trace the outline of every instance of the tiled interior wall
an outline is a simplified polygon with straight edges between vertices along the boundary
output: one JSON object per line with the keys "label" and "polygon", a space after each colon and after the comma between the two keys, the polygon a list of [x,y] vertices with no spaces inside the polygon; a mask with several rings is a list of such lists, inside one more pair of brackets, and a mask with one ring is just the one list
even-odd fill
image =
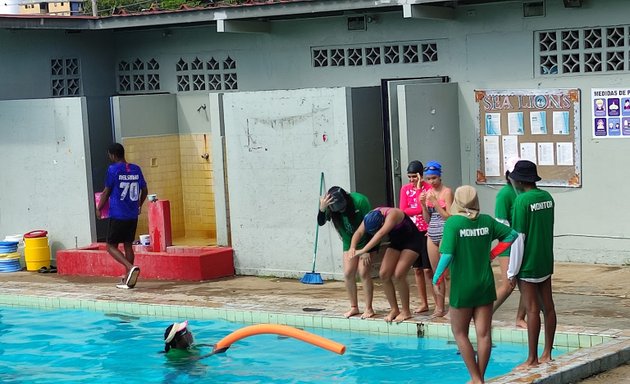
{"label": "tiled interior wall", "polygon": [[[149,193],[156,193],[159,199],[170,201],[171,207],[172,238],[184,238],[207,239],[211,242],[216,240],[216,226],[214,202],[214,194],[212,188],[212,161],[210,136],[206,134],[192,134],[190,135],[171,135],[131,138],[123,139],[127,161],[138,164],[142,170],[148,185]],[[148,233],[147,210],[146,205],[138,221],[137,235]],[[208,160],[202,156],[207,153]]]}
{"label": "tiled interior wall", "polygon": [[[216,239],[216,227],[213,185],[213,178],[210,134],[191,134],[189,135],[180,135],[181,180],[183,200],[185,235],[190,238]],[[208,159],[204,158],[207,153]]]}
{"label": "tiled interior wall", "polygon": [[[170,200],[171,210],[172,235],[177,238],[185,235],[182,184],[182,171],[180,155],[180,142],[178,134],[146,137],[128,138],[123,139],[127,161],[137,164],[141,167],[148,186],[149,194],[157,194],[159,200]],[[145,202],[138,224],[137,235],[148,233],[147,207]]]}

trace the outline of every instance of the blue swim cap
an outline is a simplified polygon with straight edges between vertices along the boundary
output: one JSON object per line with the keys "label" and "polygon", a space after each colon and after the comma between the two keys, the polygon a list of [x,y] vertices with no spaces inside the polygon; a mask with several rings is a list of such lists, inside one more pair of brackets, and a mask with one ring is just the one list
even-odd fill
{"label": "blue swim cap", "polygon": [[429,161],[424,169],[424,174],[425,176],[434,175],[441,176],[442,172],[442,167],[440,163],[436,161]]}
{"label": "blue swim cap", "polygon": [[384,222],[384,217],[380,210],[372,210],[364,217],[363,221],[366,232],[371,235],[375,234],[382,226]]}

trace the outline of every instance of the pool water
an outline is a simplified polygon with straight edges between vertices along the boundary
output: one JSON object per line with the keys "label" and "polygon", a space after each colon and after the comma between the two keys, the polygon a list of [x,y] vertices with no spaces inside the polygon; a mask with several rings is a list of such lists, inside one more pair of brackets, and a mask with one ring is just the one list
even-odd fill
{"label": "pool water", "polygon": [[[348,347],[345,355],[339,355],[296,340],[275,335],[259,335],[240,340],[225,352],[194,362],[169,359],[162,353],[164,329],[173,322],[185,319],[160,319],[75,310],[41,310],[9,307],[0,309],[0,382],[5,383],[136,383],[357,383],[459,383],[468,381],[467,371],[454,343],[443,339],[435,339],[342,332],[318,329],[307,330],[344,344]],[[526,346],[521,344],[495,343],[486,379],[508,372],[526,358]],[[223,321],[205,321],[191,320],[189,326],[197,343],[213,344],[228,334],[245,325]],[[200,353],[212,352],[211,346],[201,346]],[[557,355],[565,351],[555,351]]]}

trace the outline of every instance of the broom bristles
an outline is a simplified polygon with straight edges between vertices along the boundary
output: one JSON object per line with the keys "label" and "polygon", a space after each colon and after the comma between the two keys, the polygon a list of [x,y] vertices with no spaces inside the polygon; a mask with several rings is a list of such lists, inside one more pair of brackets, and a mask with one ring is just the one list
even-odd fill
{"label": "broom bristles", "polygon": [[323,284],[323,280],[320,274],[318,273],[306,273],[300,281],[305,284]]}

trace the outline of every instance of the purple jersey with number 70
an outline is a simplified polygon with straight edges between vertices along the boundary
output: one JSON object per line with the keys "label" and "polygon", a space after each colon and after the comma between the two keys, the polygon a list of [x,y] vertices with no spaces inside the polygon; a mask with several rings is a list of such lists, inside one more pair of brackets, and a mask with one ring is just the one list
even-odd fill
{"label": "purple jersey with number 70", "polygon": [[105,186],[110,189],[111,193],[109,199],[109,217],[120,220],[130,220],[137,219],[139,212],[139,201],[142,189],[146,187],[146,182],[139,166],[130,163],[118,162],[109,166],[105,182]]}

